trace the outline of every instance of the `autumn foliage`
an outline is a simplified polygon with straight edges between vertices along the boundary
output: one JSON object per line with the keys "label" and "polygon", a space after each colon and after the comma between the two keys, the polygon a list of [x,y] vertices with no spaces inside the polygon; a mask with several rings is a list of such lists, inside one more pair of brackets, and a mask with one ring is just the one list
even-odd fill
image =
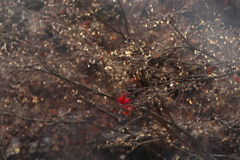
{"label": "autumn foliage", "polygon": [[187,159],[218,160],[239,159],[240,155],[239,136],[240,92],[240,61],[239,32],[240,0],[107,0],[50,0],[46,1],[38,0],[1,0],[0,5],[0,25],[1,93],[0,104],[0,159],[22,159],[51,159],[94,160],[117,159],[132,160],[136,159],[165,160]]}

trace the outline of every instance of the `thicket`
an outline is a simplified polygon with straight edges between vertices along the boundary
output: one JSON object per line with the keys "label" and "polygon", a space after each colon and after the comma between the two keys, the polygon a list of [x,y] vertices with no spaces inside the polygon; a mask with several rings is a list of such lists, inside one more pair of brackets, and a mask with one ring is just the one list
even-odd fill
{"label": "thicket", "polygon": [[128,160],[141,159],[157,160],[184,159],[220,160],[239,159],[240,155],[239,144],[239,124],[240,72],[239,68],[240,60],[239,33],[240,2],[236,0],[96,0],[49,0],[45,1],[31,0],[1,0],[0,5],[0,45],[1,73],[0,124],[0,159],[89,159],[93,160],[110,159],[124,159]]}

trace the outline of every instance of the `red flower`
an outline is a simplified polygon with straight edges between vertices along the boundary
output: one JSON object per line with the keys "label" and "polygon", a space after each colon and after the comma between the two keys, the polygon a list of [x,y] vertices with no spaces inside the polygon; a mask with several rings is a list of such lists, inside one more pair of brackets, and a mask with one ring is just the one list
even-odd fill
{"label": "red flower", "polygon": [[130,111],[126,110],[121,112],[125,115],[130,115],[131,114]]}
{"label": "red flower", "polygon": [[117,99],[119,104],[124,104],[122,105],[129,103],[130,103],[130,99],[125,97],[127,96],[125,95],[120,95],[122,96]]}
{"label": "red flower", "polygon": [[236,81],[240,82],[240,77],[235,76],[232,78],[236,79]]}
{"label": "red flower", "polygon": [[127,105],[131,102],[129,98],[127,98],[126,94],[121,94],[121,95],[117,100],[119,104],[120,104],[123,109],[122,113],[125,115],[130,115],[132,110],[136,107],[132,105]]}
{"label": "red flower", "polygon": [[211,66],[210,67],[206,69],[206,73],[209,74],[211,74],[214,68]]}
{"label": "red flower", "polygon": [[124,111],[121,112],[125,115],[130,115],[132,110],[136,107],[134,106],[123,106],[124,110]]}
{"label": "red flower", "polygon": [[122,107],[126,110],[130,110],[130,111],[134,109],[136,107],[134,106],[124,106]]}

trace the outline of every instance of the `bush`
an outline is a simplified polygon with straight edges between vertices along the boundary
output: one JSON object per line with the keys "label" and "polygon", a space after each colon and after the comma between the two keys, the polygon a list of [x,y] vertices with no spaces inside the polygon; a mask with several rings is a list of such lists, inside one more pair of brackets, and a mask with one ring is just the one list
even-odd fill
{"label": "bush", "polygon": [[164,159],[202,159],[206,160],[217,159],[236,159],[240,156],[239,145],[239,85],[240,81],[239,60],[239,6],[237,1],[209,0],[196,1],[192,0],[175,0],[167,1],[163,0],[129,1],[91,0],[34,1],[24,1],[10,0],[6,2],[1,2],[1,42],[1,113],[1,159],[103,159]]}

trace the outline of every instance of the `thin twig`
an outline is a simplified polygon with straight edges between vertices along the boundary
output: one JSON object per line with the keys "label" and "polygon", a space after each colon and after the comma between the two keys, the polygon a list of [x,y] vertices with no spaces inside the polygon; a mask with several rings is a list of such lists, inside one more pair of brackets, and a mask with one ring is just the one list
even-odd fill
{"label": "thin twig", "polygon": [[130,37],[130,35],[128,27],[129,24],[126,16],[122,5],[120,1],[121,0],[118,0],[119,5],[122,11],[122,13],[124,20],[125,24],[124,25],[128,36],[127,39],[131,38]]}
{"label": "thin twig", "polygon": [[100,91],[98,91],[94,89],[88,87],[78,82],[72,80],[52,70],[49,71],[41,69],[33,68],[31,69],[34,71],[38,71],[52,75],[68,82],[75,85],[87,90],[94,94],[96,94],[110,99],[116,101],[116,98],[112,97],[112,96],[107,94]]}
{"label": "thin twig", "polygon": [[98,106],[92,101],[88,99],[85,97],[83,97],[86,101],[90,103],[96,108],[102,112],[108,115],[116,121],[118,122],[120,120],[112,114],[108,112],[102,108]]}
{"label": "thin twig", "polygon": [[174,20],[171,20],[170,23],[174,28],[176,31],[180,36],[188,45],[190,50],[194,52],[194,50],[201,52],[203,54],[212,58],[218,62],[222,62],[220,60],[206,52],[199,49],[198,49],[191,44],[183,35],[178,29],[174,23],[172,21]]}
{"label": "thin twig", "polygon": [[[101,21],[108,27],[116,33],[120,35],[121,35],[124,40],[128,40],[127,39],[124,34],[120,31],[117,30],[103,19],[96,14],[95,13],[91,13],[91,15],[92,15]],[[76,2],[85,10],[90,13],[90,12],[80,1]]]}
{"label": "thin twig", "polygon": [[79,123],[83,123],[95,126],[101,128],[107,129],[112,131],[119,132],[124,134],[128,134],[130,133],[120,131],[117,129],[112,128],[104,126],[105,125],[98,124],[96,123],[83,120],[75,120],[77,121],[66,120],[62,118],[60,119],[54,119],[56,120],[50,119],[46,120],[42,119],[30,118],[22,116],[19,115],[13,112],[9,113],[11,112],[4,112],[6,113],[2,113],[0,114],[6,115],[13,116],[21,119],[27,121],[37,122],[41,122],[47,124],[46,126],[50,126],[56,124],[70,124]]}
{"label": "thin twig", "polygon": [[187,8],[194,3],[195,0],[192,0],[184,6],[179,10],[174,13],[172,17],[174,18],[176,15],[180,14],[183,10]]}
{"label": "thin twig", "polygon": [[[146,112],[152,117],[160,123],[164,127],[174,136],[179,140],[185,145],[189,148],[193,150],[193,151],[197,153],[205,160],[214,160],[214,159],[210,153],[209,154],[205,147],[201,146],[203,145],[189,133],[180,127],[176,124],[174,124],[164,118],[156,113],[150,110],[145,109],[147,108],[142,107],[141,109],[145,112]],[[174,132],[173,129],[175,129],[179,132],[184,134],[188,139],[188,141],[190,141],[194,143],[199,148],[197,149],[190,145],[183,139]],[[170,125],[171,127],[171,128],[169,127]]]}
{"label": "thin twig", "polygon": [[133,30],[135,33],[136,30],[139,26],[141,20],[144,14],[146,8],[150,0],[147,0],[147,1],[144,6],[140,16],[137,24]]}

